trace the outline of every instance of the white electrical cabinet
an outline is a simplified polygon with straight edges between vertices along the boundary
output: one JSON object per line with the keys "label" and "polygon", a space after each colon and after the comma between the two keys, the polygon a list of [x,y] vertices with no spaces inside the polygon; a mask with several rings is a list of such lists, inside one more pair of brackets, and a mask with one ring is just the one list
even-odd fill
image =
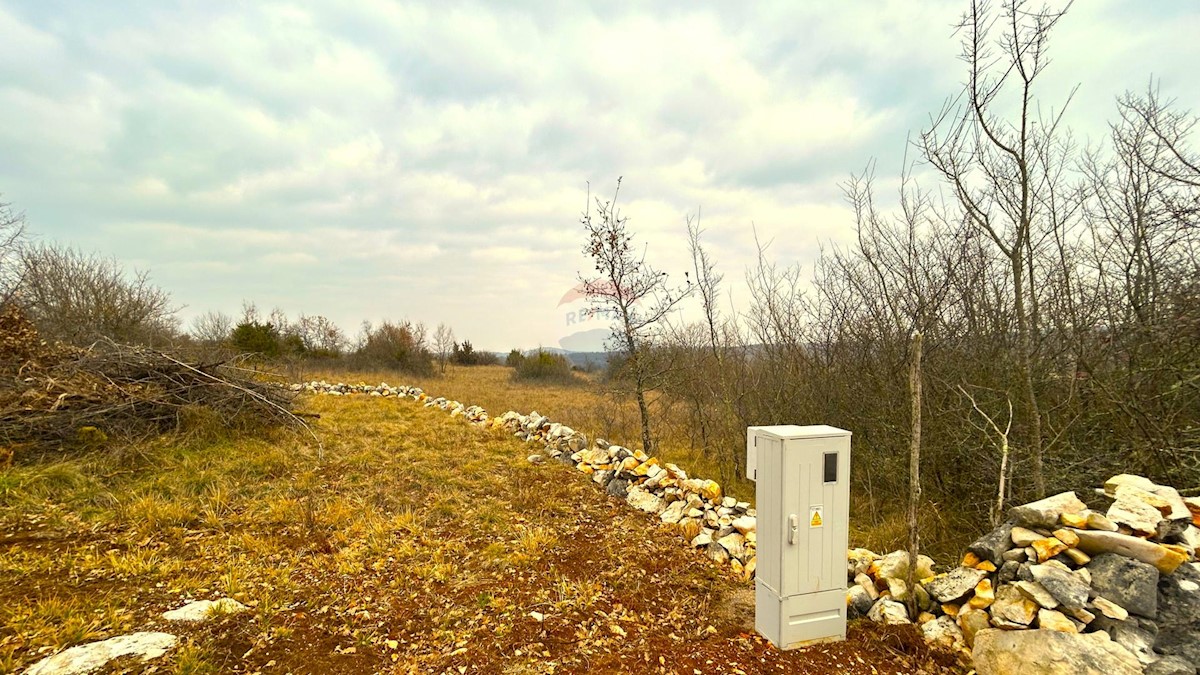
{"label": "white electrical cabinet", "polygon": [[756,574],[756,629],[781,650],[818,642],[845,639],[846,629],[846,608],[851,432],[825,425],[807,426],[784,425],[747,428],[747,475],[756,482],[758,560]]}

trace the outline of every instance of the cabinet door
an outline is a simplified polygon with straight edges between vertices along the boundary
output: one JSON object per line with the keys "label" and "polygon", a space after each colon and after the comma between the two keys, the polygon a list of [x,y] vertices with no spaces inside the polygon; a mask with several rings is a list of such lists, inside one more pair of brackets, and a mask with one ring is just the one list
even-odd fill
{"label": "cabinet door", "polygon": [[848,530],[848,518],[840,492],[846,489],[845,482],[848,478],[848,437],[798,438],[785,443],[782,474],[784,498],[785,526],[789,536],[784,548],[781,593],[786,596],[844,589],[846,585],[846,555],[843,544]]}

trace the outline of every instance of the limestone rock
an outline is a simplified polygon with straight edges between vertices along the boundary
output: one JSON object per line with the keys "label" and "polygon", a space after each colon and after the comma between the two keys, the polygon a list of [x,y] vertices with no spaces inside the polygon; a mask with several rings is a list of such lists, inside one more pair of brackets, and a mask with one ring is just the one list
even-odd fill
{"label": "limestone rock", "polygon": [[876,623],[895,624],[907,624],[911,622],[908,616],[907,610],[902,603],[884,598],[879,600],[873,605],[868,613],[868,619]]}
{"label": "limestone rock", "polygon": [[1050,537],[1034,541],[1031,546],[1036,552],[1038,562],[1044,562],[1065,551],[1069,546],[1054,537]]}
{"label": "limestone rock", "polygon": [[1003,586],[996,590],[996,598],[991,608],[992,621],[994,625],[1015,628],[1028,627],[1036,617],[1039,606],[1034,602],[1025,597],[1015,586]]}
{"label": "limestone rock", "polygon": [[1139,475],[1129,474],[1119,474],[1108,479],[1104,484],[1104,490],[1105,494],[1111,497],[1115,497],[1118,488],[1124,486],[1131,486],[1140,488],[1146,490],[1154,487],[1155,484],[1149,479]]}
{"label": "limestone rock", "polygon": [[1200,527],[1200,497],[1188,497],[1183,500],[1186,507],[1189,511],[1191,513],[1193,525]]}
{"label": "limestone rock", "polygon": [[971,608],[965,608],[959,614],[957,618],[957,622],[963,632],[966,644],[969,646],[973,645],[977,636],[980,632],[990,628],[989,617],[987,611]]}
{"label": "limestone rock", "polygon": [[1102,553],[1117,553],[1152,565],[1165,574],[1171,574],[1188,558],[1185,554],[1144,539],[1114,532],[1087,530],[1075,530],[1080,539],[1078,548],[1094,557]]}
{"label": "limestone rock", "polygon": [[204,620],[215,614],[232,614],[247,610],[246,606],[231,598],[221,598],[215,601],[202,600],[189,603],[177,609],[164,612],[161,617],[169,621],[195,622]]}
{"label": "limestone rock", "polygon": [[1177,625],[1200,625],[1200,565],[1192,563],[1180,567],[1174,575],[1161,577],[1158,586],[1158,619],[1160,626]]}
{"label": "limestone rock", "polygon": [[1092,601],[1091,606],[1107,618],[1119,621],[1126,621],[1129,617],[1129,613],[1124,608],[1101,596],[1096,596]]}
{"label": "limestone rock", "polygon": [[1038,582],[1034,581],[1023,581],[1018,581],[1013,584],[1022,595],[1038,604],[1041,608],[1054,609],[1058,608],[1060,604],[1056,597]]}
{"label": "limestone rock", "polygon": [[851,585],[847,592],[848,619],[864,617],[869,613],[876,600],[860,585]]}
{"label": "limestone rock", "polygon": [[726,548],[715,542],[708,544],[705,550],[706,554],[710,560],[719,564],[727,564],[731,558]]}
{"label": "limestone rock", "polygon": [[1051,609],[1042,609],[1038,611],[1038,624],[1040,629],[1071,633],[1078,633],[1079,631],[1075,623],[1062,613]]}
{"label": "limestone rock", "polygon": [[953,647],[964,644],[965,638],[963,632],[952,617],[946,616],[940,616],[931,621],[927,621],[921,624],[922,633],[927,641],[949,647]]}
{"label": "limestone rock", "polygon": [[88,673],[99,669],[114,659],[127,656],[135,656],[146,662],[162,656],[176,645],[178,639],[173,635],[160,632],[137,632],[130,634],[111,638],[106,640],[75,646],[41,660],[25,671],[27,675],[72,675]]}
{"label": "limestone rock", "polygon": [[872,579],[864,573],[864,574],[857,574],[853,582],[866,590],[873,600],[878,599],[878,592]]}
{"label": "limestone rock", "polygon": [[1128,486],[1121,486],[1116,489],[1116,499],[1107,512],[1107,517],[1112,521],[1118,524],[1124,524],[1136,533],[1147,536],[1157,533],[1158,524],[1163,518],[1161,511],[1146,500],[1147,496],[1153,498],[1153,494]]}
{"label": "limestone rock", "polygon": [[1019,525],[1031,528],[1043,527],[1052,528],[1056,525],[1062,513],[1076,513],[1086,509],[1086,505],[1078,498],[1074,492],[1066,492],[1027,504],[1012,508],[1009,512],[1009,517]]}
{"label": "limestone rock", "polygon": [[1078,542],[1078,536],[1074,534],[1071,530],[1061,528],[1053,531],[1053,536],[1068,547],[1074,547]]}
{"label": "limestone rock", "polygon": [[1180,657],[1193,664],[1200,664],[1200,626],[1194,625],[1173,625],[1160,628],[1156,638],[1154,648],[1160,654]]}
{"label": "limestone rock", "polygon": [[907,583],[904,579],[892,578],[887,578],[885,581],[887,585],[887,589],[892,598],[896,600],[905,601],[908,599],[909,591]]}
{"label": "limestone rock", "polygon": [[1129,650],[1138,660],[1142,665],[1147,665],[1157,660],[1158,656],[1154,652],[1155,635],[1139,626],[1135,621],[1114,621],[1102,628],[1111,636],[1113,641]]}
{"label": "limestone rock", "polygon": [[903,579],[907,577],[909,565],[909,555],[907,551],[894,551],[883,556],[879,561],[877,566],[876,577],[884,579]]}
{"label": "limestone rock", "polygon": [[609,495],[623,499],[627,498],[629,493],[630,481],[622,478],[614,478],[608,482],[606,490]]}
{"label": "limestone rock", "polygon": [[1009,631],[991,629],[980,632],[976,637],[972,654],[973,665],[979,675],[1142,675],[1142,667],[1133,654],[1113,641],[1103,632],[1080,634],[1048,630],[1032,631]]}
{"label": "limestone rock", "polygon": [[1195,675],[1197,669],[1192,663],[1181,657],[1177,656],[1164,656],[1146,667],[1144,675]]}
{"label": "limestone rock", "polygon": [[1008,561],[1001,566],[996,576],[996,584],[1000,585],[1013,582],[1017,578],[1017,574],[1021,563],[1014,561]]}
{"label": "limestone rock", "polygon": [[946,574],[938,575],[924,584],[931,597],[940,603],[952,602],[961,598],[974,589],[988,575],[984,571],[966,567],[958,567]]}
{"label": "limestone rock", "polygon": [[1087,529],[1115,532],[1120,528],[1104,515],[1097,512],[1089,512],[1087,516]]}
{"label": "limestone rock", "polygon": [[879,556],[873,552],[867,549],[858,548],[848,550],[847,555],[847,568],[849,576],[855,576],[867,572],[874,561],[878,560]]}
{"label": "limestone rock", "polygon": [[1114,602],[1134,614],[1153,619],[1157,617],[1158,609],[1158,593],[1159,571],[1151,565],[1115,553],[1106,553],[1095,556],[1086,568],[1091,573],[1094,592]]}
{"label": "limestone rock", "polygon": [[686,502],[679,500],[671,503],[660,515],[660,519],[663,523],[670,524],[678,523],[684,517],[684,513],[687,506]]}
{"label": "limestone rock", "polygon": [[1022,548],[1027,547],[1035,541],[1043,538],[1043,535],[1024,527],[1014,526],[1010,531],[1010,539],[1013,544]]}
{"label": "limestone rock", "polygon": [[630,488],[626,498],[628,504],[647,513],[656,513],[664,509],[663,500],[657,496],[644,490]]}
{"label": "limestone rock", "polygon": [[735,532],[722,537],[715,542],[724,547],[731,557],[739,559],[743,557],[745,553],[745,540],[743,536]]}
{"label": "limestone rock", "polygon": [[1090,512],[1086,511],[1085,512],[1073,513],[1064,513],[1060,515],[1060,522],[1064,525],[1071,527],[1083,529],[1087,527],[1087,518]]}
{"label": "limestone rock", "polygon": [[1088,600],[1089,594],[1089,586],[1075,574],[1050,565],[1036,565],[1029,568],[1034,580],[1043,586],[1064,607],[1068,609],[1082,609]]}
{"label": "limestone rock", "polygon": [[1074,564],[1081,567],[1088,565],[1092,558],[1077,548],[1070,548],[1062,553]]}
{"label": "limestone rock", "polygon": [[1008,550],[1012,548],[1013,544],[1011,536],[1014,527],[1013,523],[1006,523],[977,540],[968,546],[967,550],[975,555],[981,560],[986,560],[998,565],[1003,562],[1002,556]]}
{"label": "limestone rock", "polygon": [[985,578],[976,585],[974,590],[974,594],[969,601],[969,606],[979,609],[984,609],[990,606],[995,600],[994,590],[989,579]]}
{"label": "limestone rock", "polygon": [[744,535],[750,532],[756,531],[756,518],[749,516],[741,516],[733,520],[732,526]]}

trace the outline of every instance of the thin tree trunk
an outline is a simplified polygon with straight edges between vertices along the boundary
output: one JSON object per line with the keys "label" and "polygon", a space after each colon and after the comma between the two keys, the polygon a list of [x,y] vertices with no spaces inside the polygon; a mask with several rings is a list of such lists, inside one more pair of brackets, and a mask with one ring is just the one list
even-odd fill
{"label": "thin tree trunk", "polygon": [[922,404],[922,356],[923,338],[921,332],[914,332],[911,344],[909,382],[911,405],[911,424],[909,470],[909,482],[910,486],[908,510],[909,548],[908,592],[907,605],[910,616],[915,620],[918,610],[915,590],[917,562],[919,553],[919,535],[918,516],[921,498],[920,467],[921,434],[922,426],[921,410]]}
{"label": "thin tree trunk", "polygon": [[1018,342],[1018,365],[1028,426],[1028,444],[1032,465],[1031,472],[1037,499],[1046,495],[1046,484],[1044,470],[1041,415],[1033,380],[1032,353],[1033,349],[1028,319],[1025,313],[1024,283],[1022,264],[1019,255],[1013,258],[1014,288],[1014,308],[1017,322]]}
{"label": "thin tree trunk", "polygon": [[645,396],[644,386],[639,375],[637,382],[636,398],[638,404],[641,422],[642,440],[642,449],[648,455],[652,454],[649,414]]}

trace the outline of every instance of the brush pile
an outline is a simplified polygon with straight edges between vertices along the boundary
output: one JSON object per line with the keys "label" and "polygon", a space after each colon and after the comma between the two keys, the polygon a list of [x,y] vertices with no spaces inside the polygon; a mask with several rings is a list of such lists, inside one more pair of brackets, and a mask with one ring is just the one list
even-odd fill
{"label": "brush pile", "polygon": [[111,438],[134,439],[177,429],[192,411],[207,410],[228,425],[304,425],[303,421],[290,411],[294,395],[284,387],[256,380],[234,362],[189,364],[157,350],[101,341],[84,350],[41,341],[34,326],[14,306],[0,310],[0,462],[16,454],[40,454],[69,448],[101,445]]}

